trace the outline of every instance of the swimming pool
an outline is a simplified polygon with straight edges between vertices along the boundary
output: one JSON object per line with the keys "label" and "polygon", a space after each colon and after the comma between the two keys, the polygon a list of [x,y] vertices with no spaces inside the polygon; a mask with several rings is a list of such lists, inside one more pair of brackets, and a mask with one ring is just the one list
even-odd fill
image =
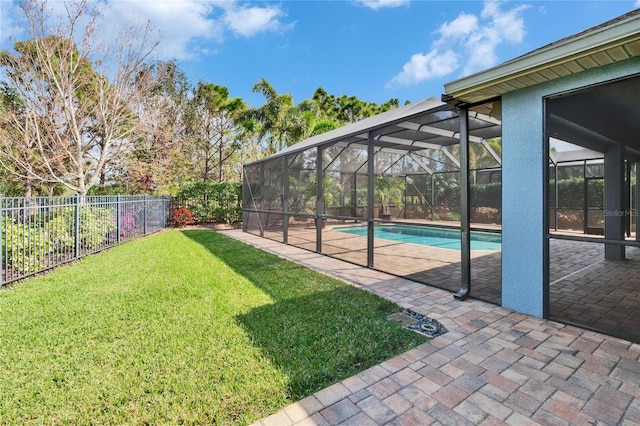
{"label": "swimming pool", "polygon": [[[389,224],[391,225],[374,225],[374,237],[391,240],[430,246],[454,250],[460,250],[461,245],[460,238],[460,231],[447,229],[424,227],[418,227],[410,226]],[[484,250],[497,251],[501,250],[501,235],[479,232],[471,232],[471,250]],[[367,236],[367,226],[353,226],[351,227],[338,227],[334,228],[335,231],[342,232],[354,235]]]}

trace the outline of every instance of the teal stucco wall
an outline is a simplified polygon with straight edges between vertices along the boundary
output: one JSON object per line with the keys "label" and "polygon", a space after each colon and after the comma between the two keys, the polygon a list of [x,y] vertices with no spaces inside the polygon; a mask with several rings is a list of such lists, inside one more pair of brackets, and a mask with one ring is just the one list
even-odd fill
{"label": "teal stucco wall", "polygon": [[544,259],[543,252],[546,230],[543,226],[544,211],[543,200],[544,190],[543,173],[548,161],[544,156],[544,97],[628,76],[640,74],[640,57],[628,60],[569,76],[503,95],[502,100],[502,179],[503,201],[502,224],[503,228],[502,243],[502,306],[526,314],[540,317],[544,316]]}

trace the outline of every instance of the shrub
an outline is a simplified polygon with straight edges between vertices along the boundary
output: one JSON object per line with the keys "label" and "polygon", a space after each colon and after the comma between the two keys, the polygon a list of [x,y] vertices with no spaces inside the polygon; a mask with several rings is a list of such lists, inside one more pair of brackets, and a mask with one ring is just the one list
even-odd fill
{"label": "shrub", "polygon": [[502,186],[501,182],[494,182],[496,183],[478,184],[474,184],[470,186],[470,194],[472,206],[477,207],[488,207],[496,209],[501,208],[502,200]]}
{"label": "shrub", "polygon": [[181,208],[177,208],[172,211],[172,219],[178,227],[182,227],[186,225],[194,224],[195,222],[194,216],[192,211],[187,208],[183,207]]}
{"label": "shrub", "polygon": [[3,265],[6,269],[15,268],[22,274],[36,272],[44,266],[45,258],[49,254],[50,248],[49,240],[38,224],[34,223],[27,225],[16,223],[14,219],[2,218],[2,236],[4,248]]}
{"label": "shrub", "polygon": [[214,222],[231,224],[240,220],[242,213],[241,199],[242,197],[242,183],[197,182],[185,185],[178,193],[176,197],[181,206],[188,207],[193,213],[196,222]]}
{"label": "shrub", "polygon": [[120,238],[127,238],[136,236],[142,234],[142,230],[138,222],[140,221],[138,217],[141,213],[139,212],[137,213],[133,211],[128,211],[120,215]]}
{"label": "shrub", "polygon": [[[585,201],[584,197],[585,181],[583,178],[571,178],[569,179],[562,179],[557,181],[557,186],[559,203],[557,207],[566,209],[579,210],[583,209]],[[595,206],[605,207],[602,205],[604,198],[604,180],[591,180],[588,185],[588,198],[590,202],[590,207],[597,207]],[[555,186],[552,181],[549,188],[550,194],[554,194]]]}
{"label": "shrub", "polygon": [[88,206],[82,206],[80,220],[80,239],[84,247],[89,248],[94,248],[104,243],[117,229],[117,224],[115,220],[114,213],[111,209]]}
{"label": "shrub", "polygon": [[471,221],[476,223],[497,224],[501,223],[501,219],[500,210],[496,208],[488,207],[477,207],[471,209]]}
{"label": "shrub", "polygon": [[[114,235],[117,230],[117,224],[112,209],[103,208],[86,205],[80,206],[79,231],[79,242],[82,247],[88,249],[93,249],[98,247]],[[75,223],[74,218],[74,207],[65,207],[57,210],[54,218],[48,221],[45,227],[50,235],[51,242],[55,251],[59,252],[73,248],[74,242]]]}
{"label": "shrub", "polygon": [[559,229],[576,230],[583,230],[584,224],[583,215],[581,212],[563,211],[559,211],[557,217],[557,226]]}

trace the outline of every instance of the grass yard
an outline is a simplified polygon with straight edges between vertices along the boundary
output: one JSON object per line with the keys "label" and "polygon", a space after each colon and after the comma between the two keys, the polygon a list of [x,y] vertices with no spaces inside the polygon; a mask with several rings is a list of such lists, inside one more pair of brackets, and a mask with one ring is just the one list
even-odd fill
{"label": "grass yard", "polygon": [[399,307],[376,296],[211,231],[201,230],[172,230],[137,240],[0,291],[0,424],[238,424],[248,424],[318,390],[424,342],[425,338],[386,319],[387,314],[399,311]]}

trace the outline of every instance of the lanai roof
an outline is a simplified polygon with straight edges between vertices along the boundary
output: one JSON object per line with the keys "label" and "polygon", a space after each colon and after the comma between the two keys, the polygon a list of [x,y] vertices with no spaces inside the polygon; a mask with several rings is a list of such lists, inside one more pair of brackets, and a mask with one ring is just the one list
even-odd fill
{"label": "lanai roof", "polygon": [[[399,156],[398,162],[405,161],[410,158],[414,164],[413,171],[422,173],[434,171],[449,167],[454,169],[460,167],[448,148],[459,144],[459,114],[454,107],[435,98],[430,97],[339,128],[307,139],[276,153],[262,161],[274,159],[312,149],[319,146],[330,146],[335,149],[354,149],[366,152],[370,132],[376,152]],[[469,115],[470,142],[482,144],[494,160],[494,166],[500,166],[500,158],[488,145],[487,140],[501,135],[501,124],[499,120],[490,116],[490,108],[477,108],[483,112],[471,111]],[[361,167],[362,163],[349,167]]]}

